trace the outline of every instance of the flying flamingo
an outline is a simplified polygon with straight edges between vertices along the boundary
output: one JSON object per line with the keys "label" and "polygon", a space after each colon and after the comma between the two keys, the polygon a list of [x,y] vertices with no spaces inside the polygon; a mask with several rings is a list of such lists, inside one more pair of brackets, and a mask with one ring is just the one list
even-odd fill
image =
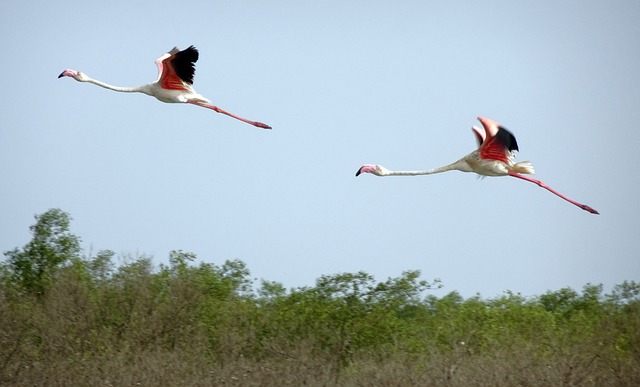
{"label": "flying flamingo", "polygon": [[194,91],[192,86],[195,70],[195,64],[200,56],[195,46],[191,46],[181,51],[175,48],[159,57],[156,61],[158,69],[158,79],[152,83],[136,87],[121,87],[113,86],[91,78],[82,72],[68,69],[64,70],[57,78],[68,76],[80,82],[89,82],[104,88],[120,92],[139,92],[152,96],[165,103],[187,103],[211,109],[219,113],[227,115],[260,128],[271,129],[271,126],[258,122],[251,121],[228,112],[216,106],[210,104],[209,100]]}
{"label": "flying flamingo", "polygon": [[379,165],[364,164],[356,173],[356,177],[363,173],[371,173],[378,176],[405,176],[426,175],[444,172],[452,170],[458,170],[464,172],[473,172],[482,176],[510,176],[532,182],[580,208],[593,214],[600,214],[596,210],[586,205],[577,202],[561,194],[540,181],[521,175],[534,173],[534,169],[531,163],[527,161],[513,164],[512,160],[519,149],[514,135],[496,122],[488,118],[477,117],[484,128],[473,126],[472,129],[477,138],[479,145],[478,149],[451,164],[435,169],[416,171],[391,171]]}

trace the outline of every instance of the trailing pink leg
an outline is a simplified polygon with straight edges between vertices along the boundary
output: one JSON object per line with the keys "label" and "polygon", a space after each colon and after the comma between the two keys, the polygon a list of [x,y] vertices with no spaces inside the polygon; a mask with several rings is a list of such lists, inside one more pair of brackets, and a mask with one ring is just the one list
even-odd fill
{"label": "trailing pink leg", "polygon": [[236,115],[226,111],[216,106],[200,102],[188,101],[188,103],[207,108],[215,111],[219,113],[227,115],[231,117],[252,125],[260,128],[267,129],[272,129],[271,126],[267,125],[263,123],[249,120]]}
{"label": "trailing pink leg", "polygon": [[508,172],[509,175],[527,181],[531,182],[547,190],[565,200],[579,207],[580,208],[593,214],[599,214],[599,212],[587,205],[582,204],[575,201],[563,195],[551,188],[541,181],[524,176],[514,172]]}

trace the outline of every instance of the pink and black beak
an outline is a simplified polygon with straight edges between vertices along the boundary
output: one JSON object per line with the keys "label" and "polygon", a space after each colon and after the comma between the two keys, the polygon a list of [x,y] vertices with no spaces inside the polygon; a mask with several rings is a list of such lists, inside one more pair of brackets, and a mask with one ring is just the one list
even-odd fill
{"label": "pink and black beak", "polygon": [[376,165],[369,164],[365,164],[357,171],[355,175],[356,177],[363,173],[374,173],[376,170]]}
{"label": "pink and black beak", "polygon": [[66,69],[57,77],[60,78],[61,78],[65,76],[74,77],[77,75],[77,72],[73,70],[67,69]]}

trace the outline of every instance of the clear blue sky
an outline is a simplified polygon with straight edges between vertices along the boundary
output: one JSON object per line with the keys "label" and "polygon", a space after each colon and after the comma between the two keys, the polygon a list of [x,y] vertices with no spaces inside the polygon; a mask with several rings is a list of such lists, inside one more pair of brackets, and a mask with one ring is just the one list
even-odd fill
{"label": "clear blue sky", "polygon": [[[151,255],[157,265],[166,261],[170,250],[179,249],[196,253],[200,261],[220,264],[227,259],[242,259],[257,279],[282,282],[287,288],[314,285],[318,276],[364,270],[381,282],[406,270],[421,269],[424,279],[440,278],[445,286],[436,296],[455,290],[466,296],[494,297],[506,290],[532,295],[569,286],[577,290],[587,283],[603,283],[606,289],[625,280],[640,280],[640,174],[637,169],[640,134],[640,1],[438,2],[412,1],[193,1],[38,2],[7,0],[0,2],[0,41],[5,50],[0,66],[3,77],[0,135],[0,252],[27,244],[33,216],[58,207],[73,216],[72,232],[81,237],[86,253],[110,248],[120,256]],[[473,150],[476,142],[470,129],[479,114],[495,119],[515,133],[520,146],[519,161],[532,160],[539,178],[566,195],[600,210],[601,216],[590,215],[532,184],[508,177],[480,179],[460,172],[405,178],[354,177],[355,172],[363,163],[378,163],[392,169],[425,169],[451,162]],[[193,43],[200,51],[194,88],[223,109],[272,125],[273,131],[261,130],[206,109],[180,104],[164,104],[148,96],[117,93],[57,76],[65,68],[80,70],[97,79],[119,86],[135,86],[156,80],[155,59],[174,46],[184,48]]]}

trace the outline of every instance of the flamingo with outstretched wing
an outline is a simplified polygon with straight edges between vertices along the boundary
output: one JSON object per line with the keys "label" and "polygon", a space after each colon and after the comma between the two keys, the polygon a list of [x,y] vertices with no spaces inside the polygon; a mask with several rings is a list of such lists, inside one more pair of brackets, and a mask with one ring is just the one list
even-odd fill
{"label": "flamingo with outstretched wing", "polygon": [[191,46],[181,51],[176,47],[156,60],[159,75],[157,81],[137,87],[123,87],[113,86],[91,78],[82,72],[68,69],[63,71],[57,78],[68,76],[80,82],[88,82],[110,90],[121,92],[137,92],[146,94],[166,103],[188,103],[210,109],[263,129],[271,129],[271,126],[262,123],[249,120],[228,112],[216,106],[210,104],[210,101],[195,91],[192,87],[195,70],[195,63],[200,56],[195,46]]}
{"label": "flamingo with outstretched wing", "polygon": [[512,162],[515,152],[519,150],[517,142],[513,134],[493,120],[483,117],[477,117],[484,128],[473,126],[472,128],[478,140],[479,148],[453,163],[438,168],[426,170],[400,171],[391,171],[379,165],[365,164],[356,172],[356,177],[363,173],[369,173],[379,176],[406,176],[427,175],[454,170],[465,172],[472,172],[484,176],[510,176],[534,183],[580,208],[593,214],[599,214],[599,212],[587,205],[576,202],[551,188],[541,181],[522,175],[526,174],[534,174],[533,165],[528,161],[516,163]]}

